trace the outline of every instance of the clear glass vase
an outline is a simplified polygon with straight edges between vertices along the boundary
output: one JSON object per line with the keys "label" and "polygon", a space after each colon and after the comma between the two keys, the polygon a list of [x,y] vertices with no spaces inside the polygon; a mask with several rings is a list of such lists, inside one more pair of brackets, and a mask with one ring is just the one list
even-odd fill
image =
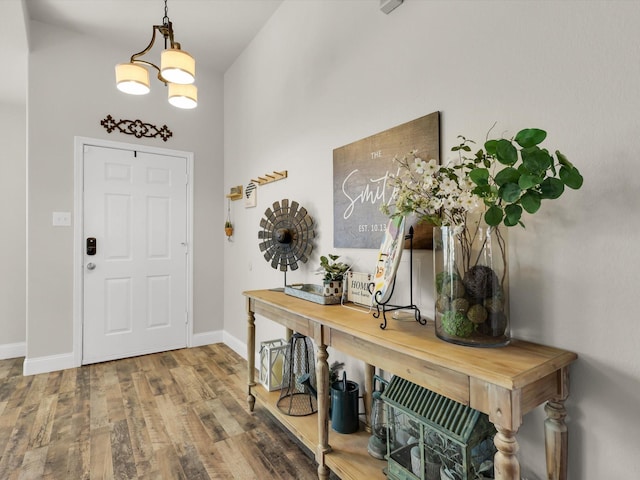
{"label": "clear glass vase", "polygon": [[446,341],[467,346],[492,347],[508,345],[510,338],[508,258],[507,243],[507,226],[490,227],[482,220],[467,222],[466,228],[442,227],[434,227],[434,238],[435,320],[435,330],[438,337]]}

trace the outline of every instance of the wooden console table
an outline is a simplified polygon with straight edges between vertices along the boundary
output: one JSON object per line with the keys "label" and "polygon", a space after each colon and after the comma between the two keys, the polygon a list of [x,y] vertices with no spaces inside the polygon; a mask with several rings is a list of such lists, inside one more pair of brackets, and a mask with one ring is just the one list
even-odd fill
{"label": "wooden console table", "polygon": [[[524,415],[546,401],[545,436],[548,480],[567,480],[567,428],[564,421],[566,414],[564,403],[568,395],[568,368],[578,356],[571,352],[514,339],[506,348],[478,348],[457,346],[437,339],[431,321],[427,327],[414,322],[391,321],[385,331],[379,328],[379,321],[367,314],[354,311],[338,305],[324,306],[269,290],[246,291],[248,320],[248,402],[252,412],[255,404],[254,392],[272,413],[309,448],[315,452],[319,480],[329,479],[329,468],[343,479],[384,478],[381,469],[387,463],[369,457],[366,447],[369,433],[342,435],[328,429],[328,345],[365,363],[365,408],[369,409],[371,404],[372,378],[375,366],[485,413],[497,428],[495,466],[496,480],[520,480],[520,468],[516,455],[518,448],[516,436]],[[286,327],[289,336],[293,330],[312,338],[317,346],[316,367],[318,398],[318,416],[292,417],[281,414],[275,405],[279,392],[270,393],[255,383],[255,314],[261,315]]]}

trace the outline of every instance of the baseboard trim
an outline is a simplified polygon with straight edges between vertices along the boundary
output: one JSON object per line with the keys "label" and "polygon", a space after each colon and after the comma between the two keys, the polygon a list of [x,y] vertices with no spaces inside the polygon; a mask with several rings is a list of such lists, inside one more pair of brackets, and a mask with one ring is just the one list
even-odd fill
{"label": "baseboard trim", "polygon": [[0,360],[22,357],[26,355],[26,342],[16,342],[18,343],[4,344],[0,344]]}
{"label": "baseboard trim", "polygon": [[[73,352],[69,353],[31,358],[25,358],[23,366],[23,375],[27,376],[78,367],[75,361],[75,357]],[[246,359],[246,354],[247,348],[245,343],[223,331],[210,331],[191,335],[191,347],[197,347],[211,344],[224,343],[241,356]],[[0,359],[13,358],[26,355],[26,345],[22,343],[20,344],[14,344],[0,345]]]}
{"label": "baseboard trim", "polygon": [[75,360],[74,352],[68,353],[41,357],[29,358],[25,358],[23,369],[23,375],[26,376],[68,369],[77,367]]}
{"label": "baseboard trim", "polygon": [[226,332],[223,332],[223,337],[222,342],[228,346],[244,359],[248,358],[247,357],[247,345],[235,337]]}
{"label": "baseboard trim", "polygon": [[223,337],[224,335],[222,331],[209,331],[211,332],[196,333],[192,335],[191,340],[191,347],[196,347],[219,343],[223,342]]}

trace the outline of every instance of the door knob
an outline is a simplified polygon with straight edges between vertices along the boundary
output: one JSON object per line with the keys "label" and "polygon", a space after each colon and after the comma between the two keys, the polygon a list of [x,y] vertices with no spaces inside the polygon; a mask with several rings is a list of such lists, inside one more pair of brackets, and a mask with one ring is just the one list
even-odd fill
{"label": "door knob", "polygon": [[90,270],[94,270],[96,267],[97,266],[93,263],[88,263],[87,265],[87,269]]}

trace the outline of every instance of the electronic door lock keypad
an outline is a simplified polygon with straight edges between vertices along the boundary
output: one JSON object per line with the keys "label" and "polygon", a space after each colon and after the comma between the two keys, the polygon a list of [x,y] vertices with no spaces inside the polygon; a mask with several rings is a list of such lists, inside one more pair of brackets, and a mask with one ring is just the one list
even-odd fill
{"label": "electronic door lock keypad", "polygon": [[89,255],[96,255],[97,249],[97,242],[95,237],[88,237],[86,240],[86,254]]}

